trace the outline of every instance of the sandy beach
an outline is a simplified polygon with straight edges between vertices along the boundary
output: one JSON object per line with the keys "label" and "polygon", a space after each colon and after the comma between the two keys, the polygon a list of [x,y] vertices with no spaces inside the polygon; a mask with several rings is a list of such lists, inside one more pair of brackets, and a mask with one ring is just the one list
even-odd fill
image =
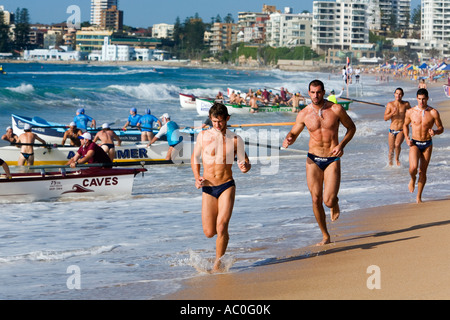
{"label": "sandy beach", "polygon": [[[327,215],[329,229],[333,243],[320,247],[312,246],[290,252],[282,252],[250,270],[211,275],[201,275],[184,283],[184,288],[174,294],[164,297],[168,300],[278,300],[327,299],[450,299],[450,278],[447,274],[450,270],[450,195],[446,199],[424,202],[420,204],[411,203],[384,206],[351,213],[342,212],[338,221],[331,223]],[[450,107],[448,101],[435,106],[440,112],[444,127],[447,131],[450,121]],[[433,191],[425,186],[425,193]]]}

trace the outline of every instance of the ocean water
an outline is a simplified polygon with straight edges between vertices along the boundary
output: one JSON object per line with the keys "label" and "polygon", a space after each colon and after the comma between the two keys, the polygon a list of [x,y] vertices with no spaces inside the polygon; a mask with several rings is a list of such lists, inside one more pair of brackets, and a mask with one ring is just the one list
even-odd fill
{"label": "ocean water", "polygon": [[[215,255],[215,238],[207,239],[203,234],[201,223],[201,191],[194,187],[193,176],[189,165],[166,166],[149,166],[147,174],[136,176],[132,196],[128,198],[88,199],[0,204],[0,299],[156,299],[179,289],[183,281],[193,277],[206,276]],[[180,126],[191,126],[203,120],[194,110],[181,109],[177,95],[181,92],[213,97],[218,91],[226,92],[227,87],[245,91],[264,87],[274,90],[283,86],[306,95],[308,83],[314,79],[323,79],[327,90],[334,89],[339,92],[343,85],[337,69],[335,74],[307,72],[213,70],[152,66],[118,66],[39,64],[4,64],[7,75],[0,77],[0,129],[10,125],[12,113],[27,116],[39,116],[50,121],[69,124],[79,107],[84,107],[87,114],[95,118],[98,124],[115,121],[119,127],[125,123],[131,107],[136,107],[140,113],[147,107],[158,117],[167,111]],[[294,151],[280,151],[280,157],[252,159],[253,168],[247,175],[233,168],[238,191],[230,227],[230,241],[225,260],[229,272],[238,272],[260,266],[289,250],[311,245],[322,239],[312,212],[310,197],[305,178],[305,155]],[[387,135],[389,124],[383,120],[384,109],[373,105],[352,103],[349,113],[357,125],[357,134],[346,148],[342,163],[342,181],[339,195],[342,214],[380,205],[415,202],[415,196],[408,192],[408,147],[404,144],[401,158],[402,167],[387,167]],[[450,172],[448,164],[450,134],[446,132],[434,138],[434,149],[423,200],[446,198],[450,193]],[[349,96],[361,100],[385,104],[392,100],[395,88],[404,87],[406,99],[413,105],[417,84],[411,81],[378,83],[374,75],[363,75],[362,84],[349,86]],[[230,124],[295,121],[295,114],[261,114],[232,115]],[[275,144],[282,141],[290,127],[253,127],[246,130],[248,134],[260,137],[258,142]],[[431,106],[446,99],[440,87],[430,90]],[[307,150],[308,134],[306,129],[292,147],[298,150]],[[275,140],[264,139],[265,135],[272,136]],[[277,148],[267,154],[277,155]]]}

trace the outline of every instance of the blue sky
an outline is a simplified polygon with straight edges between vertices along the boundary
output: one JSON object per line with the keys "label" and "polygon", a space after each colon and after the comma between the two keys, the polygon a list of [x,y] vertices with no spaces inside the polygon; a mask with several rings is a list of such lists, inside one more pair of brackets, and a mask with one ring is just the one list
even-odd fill
{"label": "blue sky", "polygon": [[[219,14],[223,19],[229,12],[237,22],[237,12],[244,11],[261,12],[263,4],[274,5],[280,10],[286,7],[293,7],[294,13],[298,13],[304,10],[312,11],[312,0],[222,0],[220,1],[214,0],[119,0],[119,9],[124,11],[124,24],[135,27],[147,27],[159,23],[166,23],[173,24],[178,16],[182,21],[187,17],[194,16],[196,12],[206,23]],[[66,21],[70,14],[66,13],[68,7],[75,4],[81,8],[81,21],[90,21],[90,0],[0,0],[0,5],[4,6],[5,10],[15,12],[18,7],[29,9],[30,15],[31,23],[44,23],[48,24]],[[412,0],[412,7],[414,8],[420,4],[420,0]]]}

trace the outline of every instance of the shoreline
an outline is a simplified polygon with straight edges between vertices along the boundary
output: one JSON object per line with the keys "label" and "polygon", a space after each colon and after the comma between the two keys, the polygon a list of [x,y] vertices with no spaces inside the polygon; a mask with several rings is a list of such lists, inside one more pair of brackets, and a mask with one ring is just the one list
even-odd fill
{"label": "shoreline", "polygon": [[[450,258],[450,234],[449,197],[439,200],[426,200],[422,204],[410,203],[397,204],[359,210],[346,214],[344,211],[336,222],[331,223],[327,213],[327,221],[332,239],[332,243],[321,247],[309,246],[288,252],[281,252],[277,257],[270,257],[260,264],[243,271],[211,275],[200,274],[196,277],[182,282],[182,287],[175,292],[159,299],[163,300],[272,300],[373,299],[383,300],[406,299],[450,299],[450,279],[447,275]],[[450,106],[444,95],[442,99],[437,98],[435,107],[439,112],[445,129],[449,130],[450,116]],[[428,88],[430,92],[438,87],[443,87],[438,83],[431,83]],[[380,284],[380,289],[371,287]]]}
{"label": "shoreline", "polygon": [[[331,244],[321,247],[311,246],[289,252],[267,260],[260,265],[241,272],[210,275],[202,275],[184,282],[183,287],[176,292],[161,298],[161,300],[251,300],[370,299],[388,300],[395,299],[450,299],[450,279],[447,275],[450,252],[448,243],[450,226],[450,221],[447,211],[450,204],[450,198],[440,200],[433,200],[419,204],[412,203],[391,205],[361,210],[340,217],[338,221],[329,225],[330,232],[333,236]],[[379,284],[380,288],[371,287]]]}

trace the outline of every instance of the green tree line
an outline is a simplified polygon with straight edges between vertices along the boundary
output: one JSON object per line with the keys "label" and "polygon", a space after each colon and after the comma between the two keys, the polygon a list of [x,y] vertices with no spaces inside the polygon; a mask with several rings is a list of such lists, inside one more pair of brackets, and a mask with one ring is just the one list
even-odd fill
{"label": "green tree line", "polygon": [[0,52],[19,52],[27,48],[28,44],[28,36],[30,32],[30,18],[29,14],[28,9],[24,8],[17,8],[15,15],[15,22],[14,20],[15,27],[12,35],[11,33],[9,25],[6,25],[4,19],[4,13],[0,11]]}

